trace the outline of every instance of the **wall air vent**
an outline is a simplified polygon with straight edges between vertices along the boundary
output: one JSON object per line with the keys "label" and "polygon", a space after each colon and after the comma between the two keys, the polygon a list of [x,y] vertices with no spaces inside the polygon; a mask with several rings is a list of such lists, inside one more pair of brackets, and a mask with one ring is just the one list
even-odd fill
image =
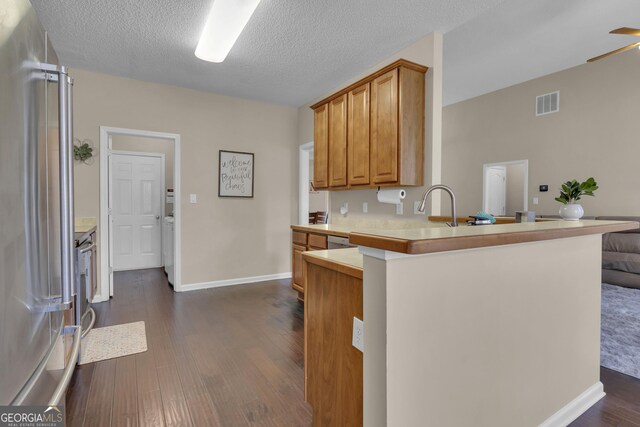
{"label": "wall air vent", "polygon": [[559,100],[560,94],[558,90],[554,92],[541,95],[536,97],[536,116],[540,116],[552,113],[559,112]]}

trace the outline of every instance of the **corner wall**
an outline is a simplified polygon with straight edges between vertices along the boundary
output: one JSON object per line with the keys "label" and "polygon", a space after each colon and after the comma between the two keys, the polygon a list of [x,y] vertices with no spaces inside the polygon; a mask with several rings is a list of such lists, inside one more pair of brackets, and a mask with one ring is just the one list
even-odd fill
{"label": "corner wall", "polygon": [[[74,69],[70,74],[74,77],[74,135],[80,139],[91,139],[99,151],[99,129],[101,125],[181,134],[182,249],[182,285],[291,272],[289,225],[296,220],[297,206],[295,172],[292,166],[297,160],[296,142],[297,110],[293,108],[191,90],[183,88],[128,79]],[[218,153],[220,149],[255,153],[254,199],[219,198],[217,194]],[[75,163],[75,187],[76,216],[99,217],[99,160],[90,165]],[[189,193],[198,194],[198,204],[189,204]]]}

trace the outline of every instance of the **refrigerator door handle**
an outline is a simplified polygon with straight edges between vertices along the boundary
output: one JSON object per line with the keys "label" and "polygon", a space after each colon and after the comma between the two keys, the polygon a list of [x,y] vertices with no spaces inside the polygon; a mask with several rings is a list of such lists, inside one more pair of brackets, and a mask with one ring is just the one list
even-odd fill
{"label": "refrigerator door handle", "polygon": [[50,296],[48,304],[44,307],[39,307],[40,311],[54,312],[70,309],[75,293],[75,255],[74,232],[74,202],[73,179],[73,131],[72,108],[72,92],[73,80],[68,74],[67,67],[53,64],[40,63],[40,68],[45,74],[45,78],[49,81],[58,83],[59,133],[59,165],[60,181],[59,185],[60,203],[60,223],[61,275],[62,295]]}
{"label": "refrigerator door handle", "polygon": [[62,304],[69,307],[73,301],[75,273],[74,218],[73,183],[73,164],[72,101],[72,79],[68,76],[66,67],[60,66],[58,70],[59,132],[60,198],[60,206],[61,254]]}
{"label": "refrigerator door handle", "polygon": [[64,329],[74,329],[74,335],[71,354],[67,365],[61,379],[48,403],[48,406],[57,406],[64,395],[72,377],[79,355],[82,330],[81,326],[70,326]]}

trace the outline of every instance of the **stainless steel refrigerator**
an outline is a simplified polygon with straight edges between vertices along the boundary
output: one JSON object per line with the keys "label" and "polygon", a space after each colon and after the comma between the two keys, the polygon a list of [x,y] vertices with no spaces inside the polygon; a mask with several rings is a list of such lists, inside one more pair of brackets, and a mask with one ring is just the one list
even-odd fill
{"label": "stainless steel refrigerator", "polygon": [[69,311],[74,293],[73,205],[72,83],[65,67],[59,66],[57,56],[28,0],[0,0],[0,405],[56,405],[63,402],[64,393],[76,363],[80,340],[79,327],[65,325],[65,312]]}

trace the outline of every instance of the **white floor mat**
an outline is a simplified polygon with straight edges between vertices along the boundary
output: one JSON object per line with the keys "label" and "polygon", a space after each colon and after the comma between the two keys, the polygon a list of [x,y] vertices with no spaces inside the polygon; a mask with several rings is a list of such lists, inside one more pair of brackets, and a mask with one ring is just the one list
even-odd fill
{"label": "white floor mat", "polygon": [[81,342],[81,354],[79,364],[85,364],[129,355],[147,351],[147,344],[145,328],[145,321],[140,321],[131,323],[92,329]]}

